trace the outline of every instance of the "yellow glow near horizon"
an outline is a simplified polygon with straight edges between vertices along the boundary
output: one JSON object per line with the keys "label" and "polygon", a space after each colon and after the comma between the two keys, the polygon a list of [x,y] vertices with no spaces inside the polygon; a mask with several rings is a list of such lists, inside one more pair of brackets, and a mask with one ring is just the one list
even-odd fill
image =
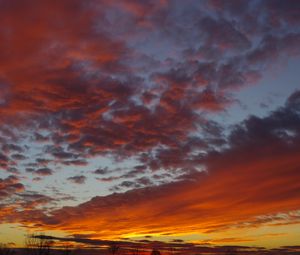
{"label": "yellow glow near horizon", "polygon": [[[275,226],[264,226],[256,228],[233,229],[216,233],[204,234],[197,233],[191,234],[166,235],[160,234],[148,234],[151,236],[150,240],[154,240],[168,242],[176,239],[180,239],[184,241],[199,244],[211,243],[213,245],[235,245],[258,246],[262,246],[268,248],[275,248],[281,246],[295,245],[300,239],[300,235],[299,231],[300,227],[300,224]],[[29,231],[17,224],[0,224],[0,243],[10,244],[14,243],[14,246],[19,248],[24,247],[24,240]],[[61,231],[43,231],[44,234],[59,237],[64,237],[69,234]],[[126,235],[126,238],[130,238],[132,240],[139,240],[145,238],[146,235],[142,236],[134,233]]]}
{"label": "yellow glow near horizon", "polygon": [[24,247],[25,239],[27,234],[32,233],[44,233],[42,234],[58,237],[64,237],[68,234],[67,233],[60,231],[52,231],[54,230],[48,231],[35,231],[31,230],[31,231],[23,227],[19,224],[0,224],[0,243],[7,244],[17,248],[21,248]]}

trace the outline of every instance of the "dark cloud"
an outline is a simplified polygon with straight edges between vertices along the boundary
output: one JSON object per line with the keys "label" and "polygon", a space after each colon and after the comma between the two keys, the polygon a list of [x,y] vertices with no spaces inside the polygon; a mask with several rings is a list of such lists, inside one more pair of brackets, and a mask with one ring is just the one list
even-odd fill
{"label": "dark cloud", "polygon": [[2,150],[7,153],[13,151],[20,153],[24,152],[23,151],[23,148],[21,146],[14,144],[5,144],[2,146]]}
{"label": "dark cloud", "polygon": [[54,201],[54,199],[48,196],[34,192],[29,192],[25,193],[19,194],[19,196],[22,200],[21,202],[23,210],[24,209],[34,209],[38,206],[49,204],[50,202]]}
{"label": "dark cloud", "polygon": [[49,147],[47,148],[47,152],[54,156],[55,158],[64,159],[68,159],[77,158],[75,157],[77,156],[72,153],[67,152],[65,151],[60,147],[56,147],[52,146],[54,147]]}
{"label": "dark cloud", "polygon": [[27,157],[22,154],[14,154],[10,156],[15,160],[25,160]]}
{"label": "dark cloud", "polygon": [[206,17],[201,20],[199,25],[201,29],[206,35],[206,39],[205,44],[210,44],[208,45],[214,46],[214,44],[219,48],[223,50],[227,49],[232,50],[238,50],[236,51],[248,49],[251,47],[251,42],[248,40],[247,35],[242,32],[234,22],[230,22],[221,18],[219,19],[214,19],[211,17]]}
{"label": "dark cloud", "polygon": [[88,165],[88,161],[83,159],[77,159],[73,160],[65,160],[61,163],[64,165],[68,165],[67,166],[71,165],[78,166],[84,166]]}
{"label": "dark cloud", "polygon": [[[180,228],[191,232],[196,228],[213,231],[246,221],[251,225],[261,224],[252,218],[260,214],[276,213],[283,209],[296,210],[297,171],[299,152],[299,91],[290,96],[285,105],[265,117],[251,116],[229,130],[213,121],[215,114],[227,111],[232,105],[237,103],[236,92],[259,81],[277,62],[300,55],[299,4],[295,1],[223,1],[215,0],[199,2],[191,0],[187,5],[180,1],[79,1],[46,1],[25,0],[16,2],[0,0],[0,145],[0,167],[7,172],[18,174],[35,174],[34,182],[60,172],[51,169],[77,168],[87,166],[97,157],[104,157],[118,164],[125,160],[135,162],[131,169],[125,168],[114,170],[101,167],[93,171],[99,181],[110,183],[111,191],[133,190],[129,192],[94,198],[83,204],[54,211],[47,215],[41,210],[33,210],[25,216],[7,209],[6,215],[16,216],[24,225],[35,222],[40,227],[57,227],[69,231],[85,229],[91,217],[82,214],[86,210],[103,224],[93,226],[100,235],[120,235],[124,231],[140,232],[144,235],[147,229],[163,233],[170,231],[156,223],[157,217],[175,233]],[[1,179],[1,197],[7,197],[24,189],[17,176]],[[87,174],[67,178],[75,184],[84,184]],[[208,211],[202,211],[198,201],[208,201]],[[47,197],[34,197],[32,201],[42,201],[35,206],[42,206]],[[203,216],[203,226],[191,224]],[[111,212],[115,213],[116,224],[111,227]],[[123,216],[132,209],[137,215]],[[182,197],[190,198],[185,203]],[[239,197],[244,193],[248,197]]]}
{"label": "dark cloud", "polygon": [[[292,212],[299,209],[298,183],[299,167],[300,112],[298,106],[299,92],[297,91],[287,99],[287,104],[263,118],[251,116],[240,124],[233,127],[228,139],[228,146],[221,151],[213,150],[200,158],[197,154],[192,160],[205,165],[207,172],[190,172],[189,177],[177,182],[148,188],[140,188],[140,185],[149,185],[149,179],[143,177],[132,181],[122,181],[119,187],[133,189],[127,192],[95,197],[85,203],[72,207],[65,207],[51,212],[51,216],[44,215],[36,220],[47,229],[52,227],[75,232],[83,229],[96,231],[98,236],[109,236],[116,237],[133,231],[142,235],[151,230],[155,233],[164,233],[167,228],[169,233],[178,233],[178,229],[182,229],[184,233],[197,231],[210,233],[216,231],[233,228],[256,227],[263,225],[282,224],[293,224],[300,221]],[[111,224],[111,214],[114,210],[114,224]],[[126,228],[122,227],[124,223],[124,216],[126,216]],[[58,222],[53,225],[46,222]],[[102,220],[96,224],[98,218]]]}
{"label": "dark cloud", "polygon": [[[158,144],[171,149],[184,146],[190,142],[189,135],[208,120],[200,113],[223,111],[230,105],[236,102],[231,93],[258,80],[266,69],[278,58],[299,54],[299,32],[294,25],[298,23],[294,9],[286,3],[257,1],[252,4],[237,2],[233,4],[216,1],[209,1],[200,5],[195,1],[183,8],[179,2],[173,2],[111,3],[90,1],[84,4],[77,0],[71,5],[63,0],[61,3],[26,1],[20,5],[1,2],[1,14],[5,30],[1,31],[1,48],[10,55],[3,52],[0,65],[4,68],[1,82],[3,90],[1,109],[1,121],[25,133],[35,127],[31,137],[33,141],[46,146],[44,150],[49,159],[46,163],[54,162],[66,165],[82,166],[88,164],[86,157],[109,154],[117,158],[128,158],[143,152],[149,155]],[[161,55],[159,49],[155,52],[151,52],[157,40],[153,30],[157,33],[163,45],[167,43],[175,54],[169,55],[167,49],[161,49],[166,55]],[[112,17],[110,21],[105,18],[111,12],[118,14],[122,20],[122,25]],[[20,154],[23,149],[11,144],[6,146]],[[18,139],[22,135],[10,130],[5,130]],[[183,150],[178,158],[187,158],[187,151]],[[139,48],[135,45],[143,45],[145,38],[149,41],[147,46]],[[182,160],[178,160],[176,167],[183,168]],[[168,169],[169,163],[165,160],[161,164]],[[7,168],[7,158],[0,164]],[[24,17],[15,21],[14,15]],[[57,17],[57,22],[53,22],[53,14]],[[149,163],[149,167],[155,169],[155,165]],[[139,100],[146,100],[143,106]],[[82,17],[75,20],[71,17]]]}
{"label": "dark cloud", "polygon": [[[34,236],[41,239],[45,239],[58,242],[55,244],[59,247],[65,243],[79,243],[84,245],[84,251],[89,252],[93,254],[95,247],[98,254],[103,254],[107,252],[107,247],[110,247],[112,244],[117,245],[122,252],[134,252],[136,248],[141,252],[150,252],[154,248],[163,252],[176,252],[176,254],[197,253],[225,254],[229,253],[240,254],[252,254],[254,255],[263,253],[264,254],[287,254],[292,255],[296,254],[299,249],[299,246],[284,246],[277,249],[267,249],[257,246],[253,247],[238,245],[228,245],[218,246],[208,242],[206,244],[197,244],[191,243],[178,239],[173,240],[173,242],[154,241],[144,240],[139,240],[135,241],[131,240],[126,241],[122,240],[115,241],[100,239],[95,239],[87,235],[76,234],[71,237],[59,237],[43,235]],[[239,241],[243,239],[234,238]],[[214,242],[220,240],[210,240]]]}
{"label": "dark cloud", "polygon": [[87,178],[85,177],[87,176],[79,175],[77,176],[75,176],[67,178],[67,180],[76,184],[84,184]]}
{"label": "dark cloud", "polygon": [[1,153],[0,154],[0,167],[6,169],[7,169],[8,166],[10,161],[9,157],[8,157],[5,155]]}
{"label": "dark cloud", "polygon": [[1,199],[8,197],[20,192],[24,191],[25,189],[24,185],[21,183],[20,182],[19,178],[13,175],[11,175],[6,178],[2,179],[1,177],[0,180],[0,195]]}
{"label": "dark cloud", "polygon": [[51,168],[43,167],[45,168],[40,168],[34,171],[33,173],[37,175],[44,176],[48,176],[53,174],[53,170],[49,169]]}
{"label": "dark cloud", "polygon": [[20,174],[20,172],[17,168],[13,167],[11,167],[7,169],[8,172],[14,174]]}
{"label": "dark cloud", "polygon": [[99,168],[95,170],[94,169],[93,173],[99,175],[104,175],[109,173],[110,172],[108,168]]}

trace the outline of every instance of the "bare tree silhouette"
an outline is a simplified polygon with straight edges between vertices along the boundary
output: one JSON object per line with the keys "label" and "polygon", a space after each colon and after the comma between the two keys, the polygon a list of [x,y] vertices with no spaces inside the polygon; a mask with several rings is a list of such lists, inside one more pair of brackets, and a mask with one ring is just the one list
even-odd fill
{"label": "bare tree silhouette", "polygon": [[0,255],[13,255],[15,252],[16,251],[8,246],[8,245],[0,243]]}
{"label": "bare tree silhouette", "polygon": [[138,247],[137,247],[133,249],[132,250],[131,254],[134,255],[139,255],[140,253],[140,251]]}
{"label": "bare tree silhouette", "polygon": [[45,236],[46,235],[41,234],[37,235],[37,234],[26,235],[25,243],[26,253],[29,255],[49,255],[53,244],[54,243]]}
{"label": "bare tree silhouette", "polygon": [[62,254],[65,255],[70,255],[72,253],[73,249],[71,245],[67,244],[65,244],[62,249]]}
{"label": "bare tree silhouette", "polygon": [[116,242],[112,242],[109,247],[108,250],[110,253],[110,254],[114,255],[117,254],[120,248],[120,247]]}
{"label": "bare tree silhouette", "polygon": [[225,254],[226,255],[236,255],[237,254],[237,250],[234,248],[228,248]]}
{"label": "bare tree silhouette", "polygon": [[161,255],[160,251],[156,249],[153,249],[151,253],[151,255]]}

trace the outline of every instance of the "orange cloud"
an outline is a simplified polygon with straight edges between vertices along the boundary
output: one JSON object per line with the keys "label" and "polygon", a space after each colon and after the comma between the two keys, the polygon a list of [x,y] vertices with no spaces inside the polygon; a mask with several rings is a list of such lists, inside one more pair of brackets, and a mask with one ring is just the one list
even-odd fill
{"label": "orange cloud", "polygon": [[[89,233],[99,237],[112,238],[151,234],[161,235],[166,234],[171,235],[193,233],[208,233],[227,230],[231,228],[242,228],[257,227],[263,225],[275,226],[279,224],[299,223],[299,193],[300,185],[299,181],[300,173],[299,122],[299,91],[290,96],[285,105],[264,118],[251,116],[242,123],[234,127],[227,139],[227,148],[219,151],[212,150],[202,157],[196,156],[189,160],[194,164],[200,164],[206,167],[206,171],[199,172],[195,171],[185,172],[183,180],[163,185],[140,189],[136,189],[123,193],[116,193],[102,197],[95,197],[85,203],[72,207],[64,207],[60,209],[50,211],[46,214],[41,210],[34,210],[26,215],[15,212],[13,221],[11,215],[4,219],[9,222],[19,221],[26,225],[46,229],[54,229],[66,231],[72,233]],[[174,149],[166,148],[157,151],[156,159],[158,167],[182,165],[184,161],[179,157],[182,152]],[[68,155],[54,148],[52,153],[58,153],[63,157]],[[123,182],[127,187],[135,182]],[[140,179],[141,182],[148,182],[148,179]],[[150,163],[145,159],[145,165]]]}
{"label": "orange cloud", "polygon": [[[221,231],[225,229],[237,227],[253,227],[282,220],[284,224],[294,219],[288,217],[290,211],[299,210],[299,193],[300,185],[298,181],[300,163],[298,151],[286,153],[272,157],[255,157],[247,159],[243,158],[243,153],[248,153],[246,151],[231,151],[225,156],[212,157],[209,166],[209,172],[194,175],[194,181],[184,181],[157,187],[133,190],[122,194],[114,194],[104,197],[95,197],[87,202],[75,207],[67,207],[51,212],[51,215],[35,218],[37,226],[47,229],[58,229],[73,233],[89,232],[99,237],[106,237],[115,238],[123,236],[167,233],[172,234],[200,233],[215,231]],[[259,220],[259,216],[274,215],[266,220]],[[24,222],[35,222],[32,217],[25,217]],[[281,218],[276,216],[279,213],[286,213],[285,217]]]}
{"label": "orange cloud", "polygon": [[[32,196],[30,201],[16,210],[9,203],[1,206],[1,219],[5,222],[21,222],[27,227],[64,230],[72,233],[91,232],[94,236],[115,238],[148,234],[177,234],[211,232],[236,227],[285,224],[299,222],[299,217],[291,212],[299,209],[299,125],[299,92],[295,93],[284,106],[266,118],[251,117],[235,127],[227,138],[223,133],[224,129],[206,116],[203,112],[217,112],[225,109],[233,102],[228,94],[259,79],[267,66],[279,57],[299,54],[300,35],[292,25],[299,22],[288,4],[281,5],[256,2],[250,7],[246,3],[237,10],[224,2],[210,7],[217,12],[208,13],[199,8],[198,2],[185,7],[162,0],[157,4],[152,1],[44,1],[27,0],[16,3],[0,0],[0,69],[0,142],[4,153],[0,153],[0,168],[15,174],[36,174],[45,178],[60,171],[52,171],[54,164],[83,166],[88,164],[88,159],[96,155],[106,155],[137,160],[140,168],[135,169],[138,173],[165,170],[174,183],[99,197],[74,207],[64,207],[58,210],[41,209],[41,205],[53,202],[52,198]],[[136,172],[126,175],[106,176],[97,180],[108,181],[129,178],[114,189],[159,184],[146,176],[139,177]],[[24,186],[16,176],[0,179],[0,197],[6,199],[24,192]],[[34,157],[16,146],[19,137],[24,143],[48,143],[42,148],[45,158]],[[67,178],[70,181],[84,185],[86,173]],[[226,20],[218,11],[220,7],[233,15],[234,19]],[[18,170],[18,161],[31,160],[29,168]],[[275,31],[270,20],[274,10],[278,15]],[[259,18],[254,20],[251,13],[257,13]],[[286,13],[278,12],[282,7],[286,7]],[[268,7],[273,11],[259,12]],[[264,19],[267,24],[259,24]],[[207,169],[200,174],[199,169]],[[157,181],[162,177],[156,174]]]}

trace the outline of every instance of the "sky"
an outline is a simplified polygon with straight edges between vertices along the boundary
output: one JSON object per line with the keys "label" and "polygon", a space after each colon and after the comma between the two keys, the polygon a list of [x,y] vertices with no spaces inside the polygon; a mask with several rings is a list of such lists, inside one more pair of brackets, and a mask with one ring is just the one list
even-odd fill
{"label": "sky", "polygon": [[24,247],[24,236],[29,233],[43,233],[56,242],[68,242],[86,247],[116,241],[125,247],[139,245],[188,252],[220,252],[230,247],[258,252],[265,249],[282,254],[296,254],[300,247],[300,1],[292,0],[232,1],[210,0],[71,0],[0,0],[0,243],[8,243],[15,247]]}

